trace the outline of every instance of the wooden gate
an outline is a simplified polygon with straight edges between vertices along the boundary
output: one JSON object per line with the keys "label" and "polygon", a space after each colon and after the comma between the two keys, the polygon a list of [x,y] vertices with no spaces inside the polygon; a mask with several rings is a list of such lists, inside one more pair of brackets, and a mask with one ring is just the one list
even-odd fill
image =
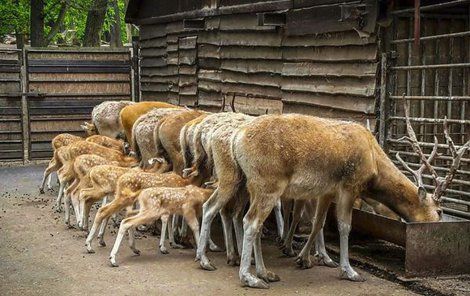
{"label": "wooden gate", "polygon": [[91,111],[94,106],[104,101],[113,100],[131,100],[133,78],[131,52],[128,48],[122,49],[91,49],[69,50],[27,49],[25,54],[26,58],[25,62],[27,71],[26,82],[28,123],[29,149],[29,160],[48,158],[51,156],[50,140],[57,134],[67,132],[83,136],[80,125],[83,121],[90,120]]}
{"label": "wooden gate", "polygon": [[22,119],[21,86],[21,67],[22,51],[14,49],[0,49],[0,161],[23,160],[23,139],[22,135],[23,131]]}
{"label": "wooden gate", "polygon": [[[418,48],[414,44],[414,8],[405,8],[392,12],[393,20],[392,25],[388,30],[386,44],[387,52],[382,55],[382,87],[381,141],[390,153],[391,158],[395,160],[395,155],[398,151],[414,170],[419,166],[419,158],[412,150],[408,143],[400,139],[406,132],[402,98],[410,102],[410,119],[419,141],[425,153],[431,153],[434,136],[438,137],[440,157],[434,163],[438,174],[445,175],[448,171],[452,158],[443,134],[443,119],[447,116],[451,137],[458,147],[470,138],[470,30],[468,5],[452,1],[444,1],[438,4],[421,6],[421,34]],[[445,212],[452,214],[470,218],[470,150],[462,158],[461,167],[443,198]],[[424,174],[425,186],[430,191],[434,189],[432,178],[429,174]],[[385,71],[387,63],[389,72]],[[388,79],[384,76],[388,72]]]}

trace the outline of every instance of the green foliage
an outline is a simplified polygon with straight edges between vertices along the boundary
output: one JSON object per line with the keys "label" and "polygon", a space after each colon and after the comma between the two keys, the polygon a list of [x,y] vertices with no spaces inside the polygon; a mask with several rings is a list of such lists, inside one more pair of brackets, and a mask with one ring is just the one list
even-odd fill
{"label": "green foliage", "polygon": [[[13,34],[16,32],[28,34],[30,29],[29,21],[30,9],[30,0],[0,0],[0,39],[7,34]],[[72,39],[81,42],[83,40],[85,28],[88,9],[92,6],[93,0],[70,0],[70,5],[66,13],[63,25],[61,27],[58,34],[52,39],[52,43],[58,42],[59,38],[61,43],[65,41],[70,44]],[[65,0],[46,0],[44,9],[45,17],[45,37],[50,31],[51,27],[55,22],[59,13],[61,5]],[[125,0],[118,0],[118,5],[121,18],[121,38],[124,44],[126,41],[126,34],[124,18],[125,12]],[[111,5],[111,0],[109,0],[106,18],[102,32],[109,31],[114,21],[114,11]]]}
{"label": "green foliage", "polygon": [[7,34],[11,34],[15,32],[24,33],[29,32],[29,15],[30,5],[29,0],[0,0],[0,37]]}

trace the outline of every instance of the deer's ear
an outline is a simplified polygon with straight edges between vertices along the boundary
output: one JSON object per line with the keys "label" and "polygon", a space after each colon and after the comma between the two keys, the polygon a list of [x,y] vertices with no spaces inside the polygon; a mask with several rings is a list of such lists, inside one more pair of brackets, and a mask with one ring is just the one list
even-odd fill
{"label": "deer's ear", "polygon": [[426,191],[424,187],[423,186],[419,186],[421,187],[418,187],[418,193],[420,200],[422,200],[426,199],[427,192]]}

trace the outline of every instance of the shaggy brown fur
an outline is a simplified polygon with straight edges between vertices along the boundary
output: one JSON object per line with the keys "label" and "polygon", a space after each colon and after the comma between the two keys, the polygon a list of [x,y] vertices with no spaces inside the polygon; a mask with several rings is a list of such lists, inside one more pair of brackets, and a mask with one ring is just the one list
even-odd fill
{"label": "shaggy brown fur", "polygon": [[124,131],[125,135],[127,141],[130,142],[132,138],[132,129],[135,122],[139,117],[145,114],[151,110],[157,108],[178,108],[178,106],[163,102],[150,101],[148,102],[140,102],[124,108],[120,111],[119,118],[120,125]]}
{"label": "shaggy brown fur", "polygon": [[171,165],[173,172],[181,175],[184,167],[183,158],[179,137],[180,132],[184,125],[190,121],[206,113],[202,111],[194,110],[188,110],[181,113],[176,113],[167,115],[158,122],[154,130],[154,136],[153,138],[155,142],[156,154],[165,156],[166,165]]}
{"label": "shaggy brown fur", "polygon": [[[141,160],[140,164],[141,168],[146,168],[150,167],[149,160],[155,157],[160,157],[157,153],[155,146],[155,142],[153,138],[153,132],[155,127],[159,121],[166,115],[171,114],[185,112],[185,109],[175,108],[157,108],[159,109],[154,109],[143,115],[136,121],[133,127],[132,137],[131,144],[131,148]],[[154,164],[158,166],[158,162]]]}
{"label": "shaggy brown fur", "polygon": [[378,144],[372,134],[362,126],[357,124],[300,115],[292,114],[279,116],[275,115],[261,116],[239,131],[234,137],[232,143],[232,155],[246,177],[251,203],[244,220],[245,233],[242,259],[239,276],[244,285],[264,288],[268,286],[261,278],[265,278],[267,270],[257,270],[258,277],[249,273],[249,269],[253,247],[255,247],[255,259],[262,260],[259,238],[260,227],[279,199],[307,199],[318,198],[316,216],[309,239],[299,256],[297,262],[306,269],[312,266],[310,251],[316,236],[323,226],[327,210],[332,200],[337,196],[338,221],[341,238],[341,264],[342,276],[352,280],[362,279],[350,266],[347,253],[347,238],[350,230],[352,206],[355,199],[362,194],[384,204],[408,221],[439,221],[439,207],[429,195],[421,199],[417,187],[396,168]]}
{"label": "shaggy brown fur", "polygon": [[128,101],[106,101],[94,107],[92,113],[92,123],[86,123],[82,127],[89,136],[97,134],[109,137],[114,139],[122,135],[123,131],[120,125],[119,120],[119,115],[121,110],[127,106],[135,104],[134,102]]}

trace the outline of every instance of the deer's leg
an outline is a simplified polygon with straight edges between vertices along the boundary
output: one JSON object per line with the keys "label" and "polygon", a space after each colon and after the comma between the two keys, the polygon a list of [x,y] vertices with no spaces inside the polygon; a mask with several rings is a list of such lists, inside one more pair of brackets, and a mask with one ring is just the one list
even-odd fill
{"label": "deer's leg", "polygon": [[[274,207],[285,189],[273,191],[271,190],[279,187],[275,184],[267,184],[259,188],[250,188],[251,202],[249,209],[243,220],[244,224],[243,253],[242,253],[239,274],[240,280],[243,285],[255,288],[269,288],[268,283],[249,272],[252,257],[253,247],[256,247],[256,251],[255,255],[260,259],[262,255],[258,245],[254,245],[262,227],[263,223]],[[260,268],[256,271],[265,272],[270,275],[269,278],[273,278],[277,277],[274,273],[270,272],[265,269]]]}
{"label": "deer's leg", "polygon": [[283,235],[280,240],[281,245],[284,242],[289,230],[290,216],[293,209],[293,200],[289,199],[285,200],[281,200],[281,204],[283,216],[283,227],[284,225],[283,231]]}
{"label": "deer's leg", "polygon": [[[174,213],[172,220],[171,225],[168,230],[169,232],[169,237],[170,247],[176,249],[183,249],[184,247],[183,245],[176,243],[175,236],[175,234],[179,236],[178,230],[178,226],[180,218],[180,216],[175,214]],[[184,221],[184,220],[181,216],[181,220]],[[170,229],[171,227],[171,231]]]}
{"label": "deer's leg", "polygon": [[50,173],[47,180],[47,187],[50,191],[52,188],[52,178],[53,174],[51,173]]}
{"label": "deer's leg", "polygon": [[[323,231],[323,227],[316,236],[315,243],[315,257],[318,265],[323,265],[334,268],[339,265],[331,259],[326,250],[325,245]],[[305,213],[313,220],[315,215],[316,205],[316,200],[311,200],[305,204]]]}
{"label": "deer's leg", "polygon": [[316,238],[315,243],[315,256],[319,265],[323,265],[334,268],[338,267],[338,264],[334,261],[331,258],[328,254],[325,247],[324,237],[323,232],[323,227],[319,232]]}
{"label": "deer's leg", "polygon": [[293,249],[292,247],[292,243],[296,228],[301,218],[302,211],[306,202],[303,200],[295,200],[294,203],[294,207],[292,215],[292,222],[291,222],[289,230],[280,248],[283,254],[289,257],[294,257],[296,254]]}
{"label": "deer's leg", "polygon": [[307,242],[296,259],[296,263],[298,264],[300,268],[304,269],[313,268],[313,262],[310,253],[312,247],[319,232],[323,227],[328,209],[335,195],[327,195],[318,198],[318,201],[314,220],[313,221],[312,229]]}
{"label": "deer's leg", "polygon": [[149,210],[145,210],[140,212],[136,215],[123,219],[120,226],[117,237],[109,258],[110,262],[113,267],[117,267],[118,265],[116,262],[116,255],[118,251],[123,238],[125,234],[129,229],[134,228],[138,225],[148,223],[153,221],[156,216],[156,213],[151,213],[153,212]]}
{"label": "deer's leg", "polygon": [[56,167],[56,163],[54,159],[55,158],[52,158],[49,163],[43,174],[43,177],[40,188],[39,189],[41,194],[43,194],[46,181],[46,180],[49,176],[49,181],[48,188],[51,189],[50,183],[52,175],[51,174],[53,171],[57,169]]}
{"label": "deer's leg", "polygon": [[232,219],[232,215],[225,206],[220,212],[224,233],[224,237],[227,259],[227,264],[233,266],[239,265],[239,257],[235,249],[233,238],[233,230]]}
{"label": "deer's leg", "polygon": [[338,200],[337,207],[336,205],[337,211],[338,226],[340,237],[340,265],[341,271],[340,278],[349,280],[354,281],[364,281],[365,279],[360,276],[351,266],[349,261],[348,248],[348,239],[351,228],[352,210],[355,197],[352,193],[347,191],[343,189],[340,193]]}
{"label": "deer's leg", "polygon": [[104,236],[105,234],[106,228],[108,224],[110,218],[108,215],[103,221],[100,226],[97,237],[98,239],[99,245],[102,247],[106,247],[106,244],[104,240]]}
{"label": "deer's leg", "polygon": [[237,245],[237,250],[239,255],[243,254],[242,253],[243,239],[244,232],[243,234],[243,218],[244,210],[248,201],[248,199],[244,196],[242,196],[238,195],[237,201],[235,206],[234,209],[234,214],[232,219],[234,227]]}
{"label": "deer's leg", "polygon": [[284,226],[284,222],[282,214],[282,207],[280,199],[274,208],[275,215],[277,228],[279,238],[282,238],[283,236]]}
{"label": "deer's leg", "polygon": [[159,245],[160,252],[163,254],[167,254],[169,253],[165,245],[166,234],[167,228],[170,228],[168,221],[169,219],[169,215],[162,215],[161,218],[162,223],[160,240]]}
{"label": "deer's leg", "polygon": [[61,206],[62,198],[64,193],[64,189],[66,185],[66,183],[67,182],[64,181],[60,182],[59,190],[55,205],[57,213],[62,211]]}
{"label": "deer's leg", "polygon": [[262,254],[261,243],[261,230],[256,237],[254,244],[254,249],[256,268],[256,273],[258,277],[262,279],[266,282],[275,282],[280,280],[279,276],[274,273],[267,270],[265,266],[264,261]]}
{"label": "deer's leg", "polygon": [[199,224],[195,209],[193,208],[188,208],[184,213],[184,220],[186,220],[193,233],[196,244],[196,248],[199,241]]}
{"label": "deer's leg", "polygon": [[[212,265],[206,254],[207,245],[210,237],[210,227],[214,217],[219,211],[227,202],[224,198],[227,194],[220,195],[219,192],[221,189],[219,186],[213,193],[209,199],[204,203],[203,208],[203,213],[202,218],[200,238],[196,254],[196,260],[200,260],[200,265],[203,269],[212,271],[217,268],[213,265]],[[230,195],[231,197],[231,193],[229,192]],[[222,191],[224,191],[223,187]]]}
{"label": "deer's leg", "polygon": [[128,206],[128,202],[124,198],[120,199],[117,197],[111,202],[104,206],[99,209],[96,215],[91,229],[87,237],[86,242],[86,248],[89,253],[94,253],[94,250],[92,248],[92,242],[94,238],[96,232],[101,224],[105,219],[110,217],[112,214],[117,212],[124,207]]}
{"label": "deer's leg", "polygon": [[83,231],[88,229],[89,215],[91,208],[94,203],[94,202],[98,201],[105,196],[106,196],[106,192],[95,186],[94,187],[88,188],[81,190],[80,195],[81,203],[83,208],[80,212],[82,213],[82,227]]}

